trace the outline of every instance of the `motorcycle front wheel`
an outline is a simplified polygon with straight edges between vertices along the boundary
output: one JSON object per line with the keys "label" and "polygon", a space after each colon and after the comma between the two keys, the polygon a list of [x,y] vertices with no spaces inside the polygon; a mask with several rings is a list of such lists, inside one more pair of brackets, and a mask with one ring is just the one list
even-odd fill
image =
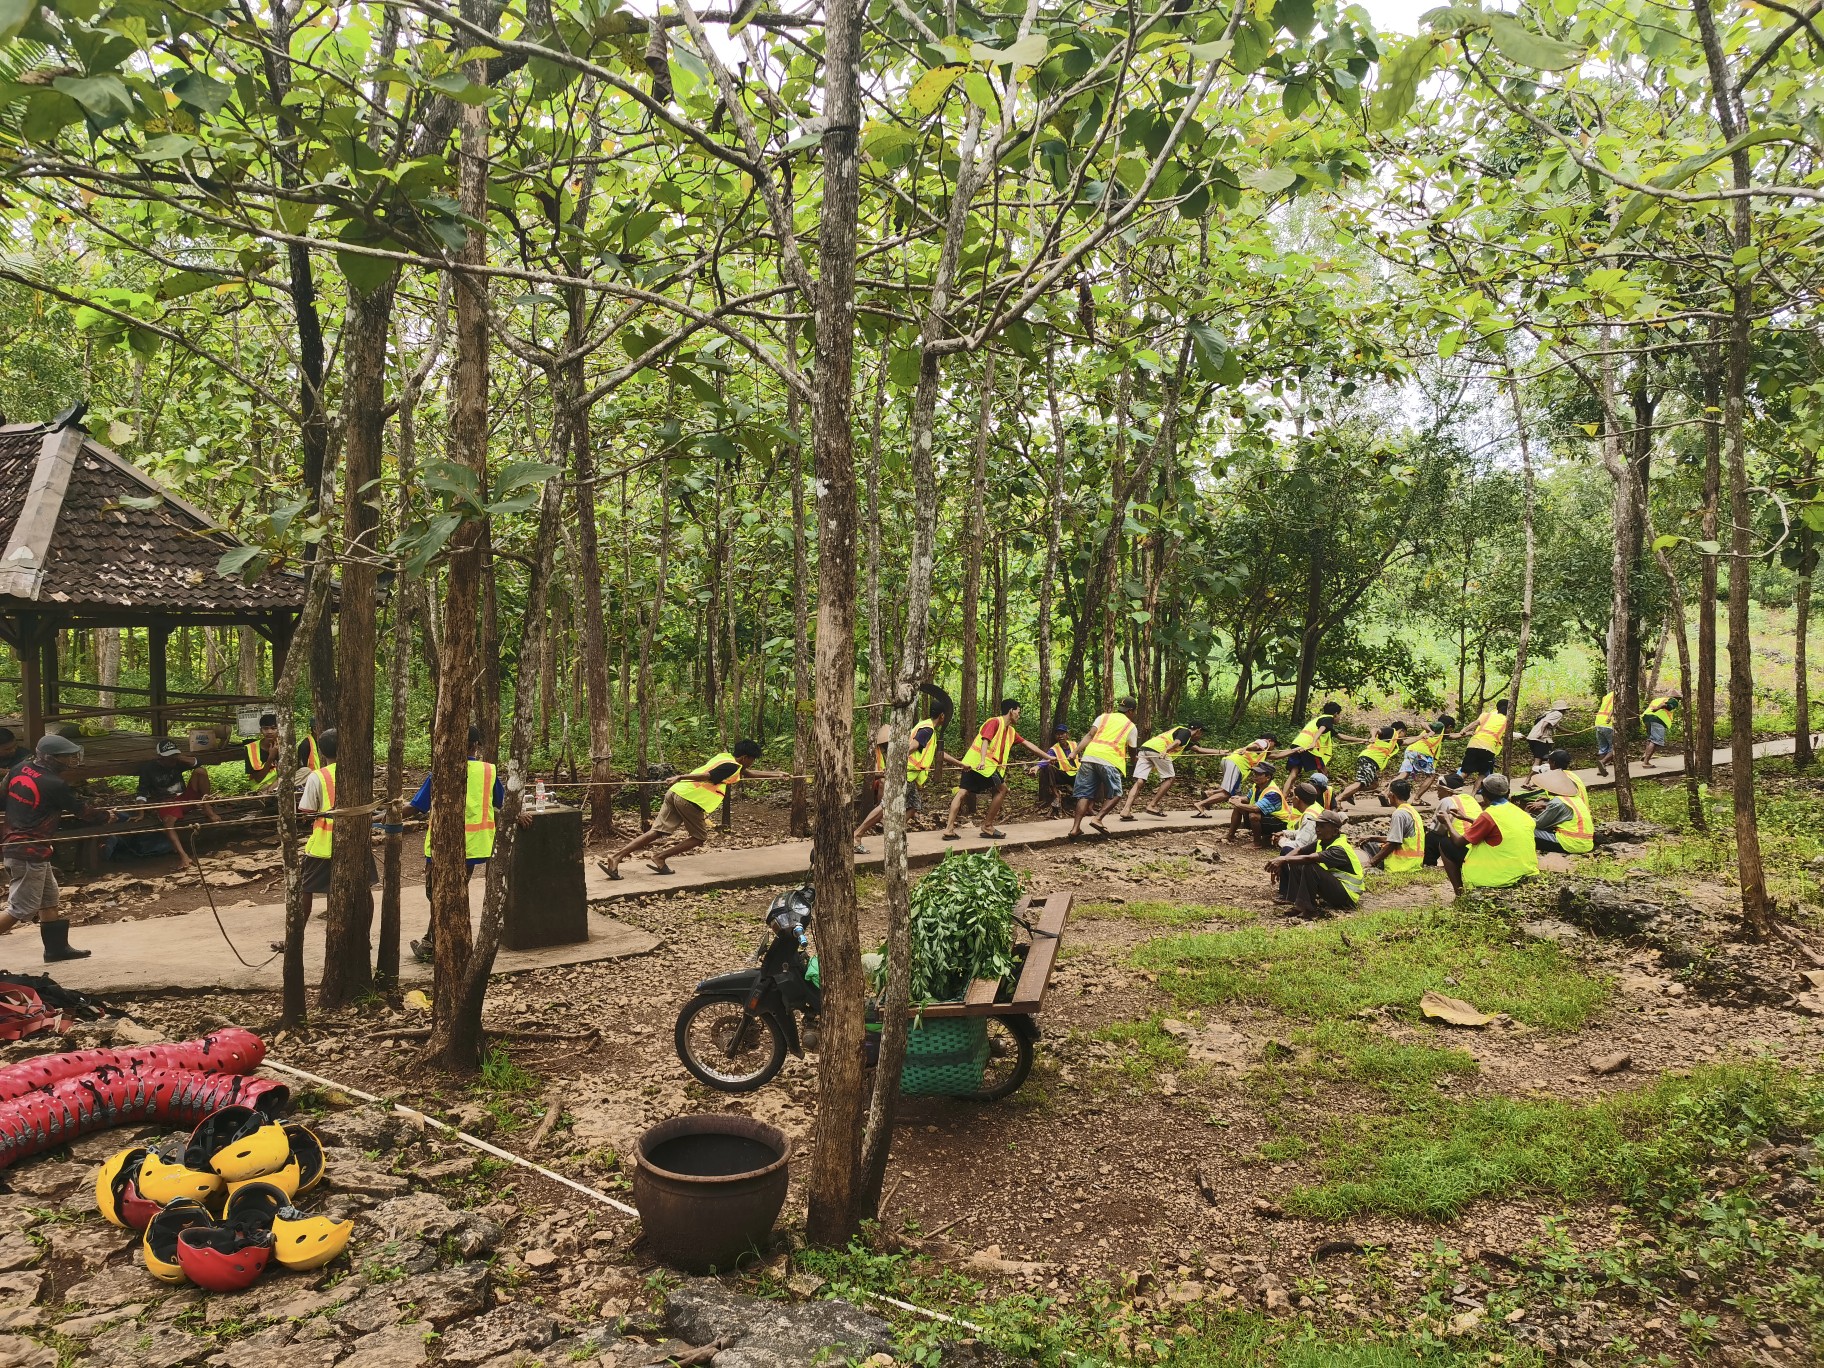
{"label": "motorcycle front wheel", "polygon": [[708,1087],[731,1094],[755,1091],[775,1077],[783,1065],[788,1047],[782,1025],[771,1014],[750,1015],[741,999],[698,997],[687,1003],[678,1016],[674,1034],[677,1054],[691,1075]]}

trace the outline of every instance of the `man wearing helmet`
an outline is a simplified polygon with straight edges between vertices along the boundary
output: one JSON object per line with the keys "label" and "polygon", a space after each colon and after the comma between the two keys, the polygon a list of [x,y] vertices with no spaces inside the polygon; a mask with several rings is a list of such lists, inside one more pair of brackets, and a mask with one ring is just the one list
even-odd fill
{"label": "man wearing helmet", "polygon": [[47,734],[38,741],[33,757],[18,766],[6,779],[4,862],[11,880],[6,913],[0,913],[0,935],[22,923],[39,922],[45,963],[88,957],[90,952],[69,947],[69,922],[60,915],[58,886],[51,860],[54,848],[51,841],[65,812],[91,822],[105,820],[105,811],[82,800],[62,777],[82,763],[83,749],[61,735]]}

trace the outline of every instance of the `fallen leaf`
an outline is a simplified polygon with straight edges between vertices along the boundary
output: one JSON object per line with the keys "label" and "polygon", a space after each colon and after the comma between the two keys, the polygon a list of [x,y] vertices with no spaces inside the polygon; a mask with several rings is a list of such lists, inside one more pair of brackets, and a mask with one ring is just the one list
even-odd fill
{"label": "fallen leaf", "polygon": [[1419,1004],[1422,1015],[1453,1025],[1467,1027],[1479,1027],[1491,1024],[1495,1018],[1482,1012],[1466,1001],[1428,990],[1423,995]]}

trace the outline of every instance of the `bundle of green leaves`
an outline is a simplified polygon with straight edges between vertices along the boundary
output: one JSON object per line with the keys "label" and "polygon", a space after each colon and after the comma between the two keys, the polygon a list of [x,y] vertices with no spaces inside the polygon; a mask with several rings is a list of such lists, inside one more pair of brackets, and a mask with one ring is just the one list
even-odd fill
{"label": "bundle of green leaves", "polygon": [[952,854],[919,881],[910,898],[910,925],[912,948],[911,999],[914,1004],[959,999],[972,979],[1000,979],[1013,970],[1013,910],[1021,894],[1020,876],[992,850],[974,854]]}

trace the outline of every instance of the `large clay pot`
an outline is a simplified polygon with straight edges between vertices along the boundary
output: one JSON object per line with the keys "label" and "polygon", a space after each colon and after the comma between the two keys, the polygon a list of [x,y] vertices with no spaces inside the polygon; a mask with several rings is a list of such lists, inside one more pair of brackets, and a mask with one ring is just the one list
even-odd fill
{"label": "large clay pot", "polygon": [[790,1143],[780,1130],[741,1114],[719,1113],[676,1117],[650,1129],[638,1141],[633,1179],[634,1200],[651,1250],[666,1264],[694,1274],[733,1268],[745,1254],[763,1249],[784,1202],[789,1182]]}

